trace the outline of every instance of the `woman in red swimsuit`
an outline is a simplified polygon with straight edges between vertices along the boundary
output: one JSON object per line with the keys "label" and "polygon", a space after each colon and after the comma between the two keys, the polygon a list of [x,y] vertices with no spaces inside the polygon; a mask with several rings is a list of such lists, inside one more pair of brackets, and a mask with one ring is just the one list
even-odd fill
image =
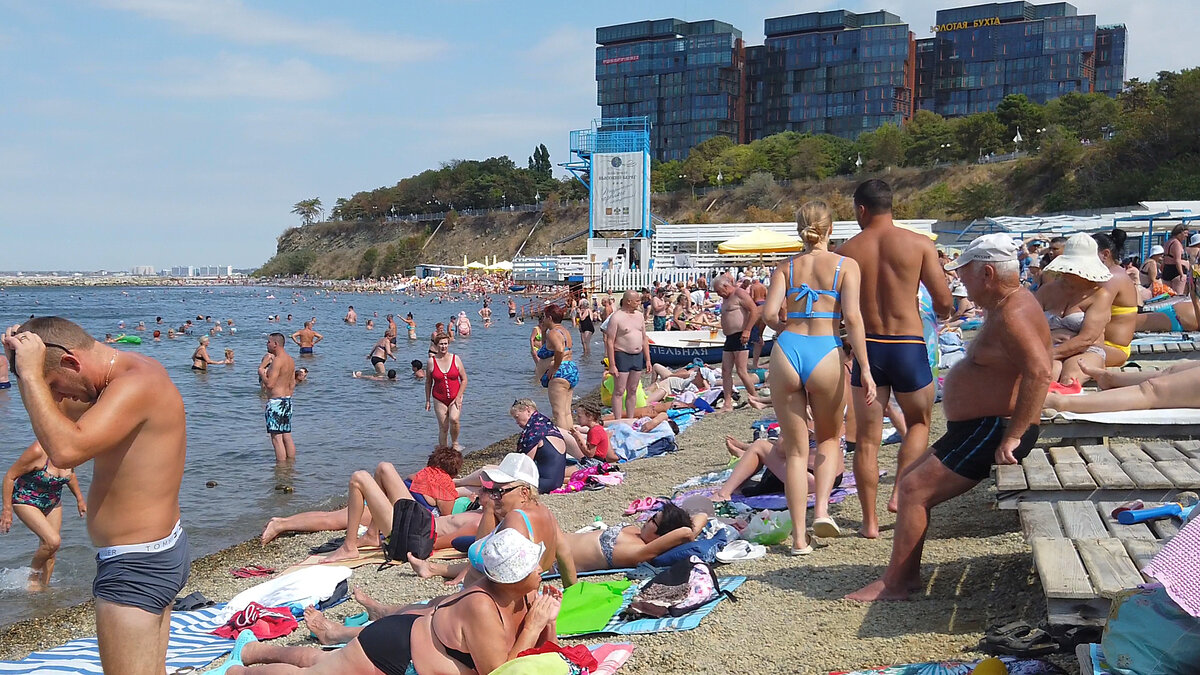
{"label": "woman in red swimsuit", "polygon": [[434,409],[437,416],[439,427],[439,446],[447,445],[447,435],[450,443],[455,449],[461,449],[458,440],[462,403],[468,380],[461,358],[448,352],[449,335],[438,332],[432,339],[431,355],[426,368],[426,410]]}

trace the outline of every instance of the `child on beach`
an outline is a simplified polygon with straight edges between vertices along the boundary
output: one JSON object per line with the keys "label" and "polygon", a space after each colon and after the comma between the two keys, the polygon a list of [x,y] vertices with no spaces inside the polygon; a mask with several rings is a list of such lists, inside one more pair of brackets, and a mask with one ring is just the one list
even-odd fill
{"label": "child on beach", "polygon": [[618,462],[617,454],[613,452],[608,434],[602,421],[602,414],[598,405],[593,402],[583,402],[576,408],[576,415],[579,421],[579,425],[575,426],[572,430],[578,444],[585,456],[606,462]]}
{"label": "child on beach", "polygon": [[39,443],[35,441],[14,463],[6,473],[2,487],[3,499],[0,509],[0,532],[7,533],[11,529],[14,512],[41,541],[32,559],[29,590],[34,591],[45,590],[48,586],[61,540],[60,533],[62,523],[61,492],[65,485],[75,497],[80,518],[86,514],[87,508],[74,471],[70,469],[60,469],[51,464],[47,455]]}
{"label": "child on beach", "polygon": [[432,511],[436,506],[439,513],[451,514],[458,495],[453,479],[457,477],[461,469],[463,457],[460,451],[448,446],[438,446],[429,456],[426,467],[413,474],[406,484],[414,499]]}

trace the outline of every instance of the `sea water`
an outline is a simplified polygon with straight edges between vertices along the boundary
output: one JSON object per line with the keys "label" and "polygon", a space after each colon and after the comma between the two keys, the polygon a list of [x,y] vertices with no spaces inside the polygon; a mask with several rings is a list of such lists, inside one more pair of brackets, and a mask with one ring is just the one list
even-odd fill
{"label": "sea water", "polygon": [[[354,469],[372,470],[380,461],[393,461],[403,473],[421,468],[438,437],[435,416],[424,409],[424,384],[411,378],[410,360],[426,360],[433,324],[465,310],[472,321],[472,334],[451,342],[450,351],[461,357],[469,378],[462,416],[461,442],[466,450],[478,449],[518,431],[507,411],[515,398],[530,397],[548,412],[547,392],[534,379],[528,341],[533,322],[517,325],[507,317],[506,296],[493,297],[494,327],[484,329],[479,301],[438,302],[405,294],[373,295],[266,287],[77,288],[0,288],[0,325],[8,326],[33,316],[59,315],[77,322],[98,338],[125,333],[143,338],[143,344],[115,346],[160,360],[183,396],[187,411],[188,454],[181,492],[182,517],[195,558],[259,535],[268,517],[327,507],[344,498],[349,476]],[[62,544],[50,590],[32,595],[24,590],[37,539],[16,517],[10,533],[0,535],[0,626],[89,599],[95,556],[72,496],[64,489]],[[296,387],[293,430],[298,459],[291,469],[277,469],[263,418],[264,401],[255,375],[271,331],[290,335],[316,316],[316,330],[325,336],[313,356],[301,357],[290,339],[287,351],[311,372],[308,381]],[[0,472],[5,471],[34,439],[15,379],[13,389],[0,391]],[[352,370],[372,371],[367,356],[387,327],[386,314],[395,313],[399,331],[396,361],[386,364],[400,373],[395,383],[353,379]],[[206,374],[190,371],[190,356],[210,325],[196,320],[197,315],[234,320],[236,333],[223,332],[211,338],[209,357],[220,361],[227,347],[235,350],[235,366],[213,365]],[[582,374],[577,392],[589,392],[600,384],[602,345],[597,338],[587,359],[577,343],[574,352]],[[204,329],[169,341],[166,332],[189,319]],[[416,319],[418,340],[409,341],[402,317],[411,311]],[[355,327],[342,322],[349,304],[356,308],[360,320]],[[85,495],[90,478],[89,464],[77,470]],[[374,331],[364,329],[368,317],[376,321]],[[155,328],[164,333],[161,342],[151,338]],[[283,317],[279,324],[266,320],[275,313]],[[293,492],[276,491],[279,484],[292,486]],[[139,321],[146,322],[146,331],[133,330]]]}

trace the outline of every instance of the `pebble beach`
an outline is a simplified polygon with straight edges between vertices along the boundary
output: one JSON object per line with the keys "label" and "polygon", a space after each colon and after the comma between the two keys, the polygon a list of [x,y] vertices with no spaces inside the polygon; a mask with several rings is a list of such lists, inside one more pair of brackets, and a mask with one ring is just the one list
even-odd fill
{"label": "pebble beach", "polygon": [[[988,626],[1020,619],[1035,623],[1045,618],[1045,605],[1029,551],[1020,533],[1016,512],[995,510],[992,480],[985,480],[975,490],[934,509],[922,570],[924,587],[910,602],[859,604],[841,597],[879,576],[889,557],[894,515],[881,513],[881,538],[871,541],[853,535],[862,517],[856,496],[830,508],[847,535],[823,543],[810,557],[788,557],[785,545],[771,547],[766,557],[717,567],[718,574],[748,576],[733,602],[725,601],[694,631],[608,639],[632,642],[637,648],[621,672],[636,675],[676,673],[823,673],[890,664],[983,657],[975,648]],[[591,524],[597,516],[614,525],[632,499],[649,495],[672,496],[674,486],[693,476],[724,468],[730,458],[723,444],[726,435],[749,440],[751,424],[763,414],[748,408],[703,418],[679,437],[679,452],[625,464],[626,480],[622,485],[574,494],[541,496],[567,531]],[[286,535],[263,547],[254,531],[253,539],[193,562],[190,581],[181,596],[198,590],[214,601],[224,601],[263,580],[233,578],[229,569],[256,563],[282,570],[303,560],[311,547],[322,543],[337,533]],[[9,627],[0,645],[0,659],[20,659],[32,651],[96,633],[90,602]],[[419,579],[407,565],[376,572],[375,565],[356,569],[350,583],[384,602],[409,602],[446,593],[441,579]],[[499,458],[515,447],[515,435],[467,456],[464,472]],[[897,445],[881,450],[880,463],[890,474],[881,479],[881,506],[893,483]],[[329,617],[338,620],[363,610],[352,600],[330,610]],[[314,645],[303,625],[279,644]],[[944,423],[939,406],[934,411],[932,438],[942,434]],[[1063,666],[1074,666],[1069,657],[1057,657]],[[582,642],[597,643],[606,638],[594,636]]]}

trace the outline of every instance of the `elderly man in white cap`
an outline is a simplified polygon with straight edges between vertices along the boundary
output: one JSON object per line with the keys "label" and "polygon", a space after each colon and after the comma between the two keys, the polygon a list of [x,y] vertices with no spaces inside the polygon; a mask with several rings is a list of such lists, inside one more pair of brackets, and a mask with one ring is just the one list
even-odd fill
{"label": "elderly man in white cap", "polygon": [[[473,550],[477,550],[488,537],[504,529],[514,529],[545,548],[542,557],[542,571],[550,570],[556,559],[566,587],[576,582],[576,568],[564,534],[550,510],[538,501],[538,470],[530,456],[520,453],[508,453],[498,467],[487,467],[481,471],[481,480],[484,488],[480,495],[482,514]],[[416,572],[423,577],[439,575],[455,582],[470,581],[469,566],[462,564],[449,566],[416,558],[410,555],[409,560]]]}
{"label": "elderly man in white cap", "polygon": [[1051,376],[1050,330],[1036,298],[1019,283],[1018,248],[1007,235],[993,234],[976,238],[950,267],[956,269],[973,302],[986,312],[987,319],[962,360],[945,377],[943,403],[947,424],[946,434],[900,480],[897,518],[891,561],[881,578],[846,597],[858,601],[904,600],[921,585],[919,566],[932,507],[968,491],[989,474],[993,464],[1016,464],[1029,453],[1037,439],[1039,417]]}
{"label": "elderly man in white cap", "polygon": [[1083,365],[1103,369],[1107,358],[1104,346],[1105,331],[1111,318],[1114,293],[1104,285],[1112,278],[1112,273],[1099,257],[1097,243],[1090,235],[1079,233],[1069,237],[1062,254],[1045,267],[1044,272],[1056,275],[1038,290],[1037,296],[1051,329],[1054,363],[1052,377],[1058,384],[1050,387],[1057,393],[1079,393],[1082,382],[1088,379],[1083,370]]}

